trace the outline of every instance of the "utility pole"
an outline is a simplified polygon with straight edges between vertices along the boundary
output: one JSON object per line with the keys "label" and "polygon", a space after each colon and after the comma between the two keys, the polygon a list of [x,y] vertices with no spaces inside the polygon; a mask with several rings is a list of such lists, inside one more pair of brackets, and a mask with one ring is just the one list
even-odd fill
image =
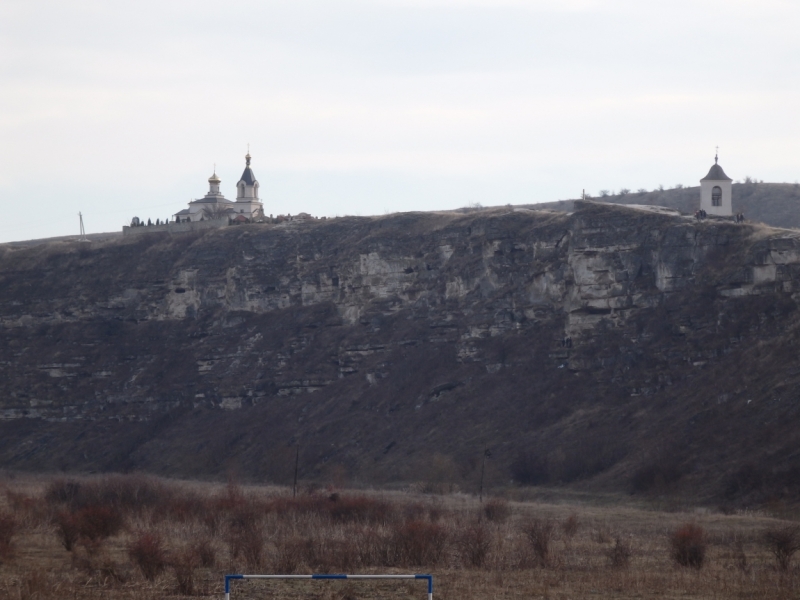
{"label": "utility pole", "polygon": [[79,242],[87,242],[91,241],[86,238],[84,226],[82,218],[82,213],[80,212],[79,211],[80,233]]}
{"label": "utility pole", "polygon": [[299,443],[296,447],[296,454],[294,471],[293,492],[293,498],[296,498],[297,488],[298,469],[299,463]]}
{"label": "utility pole", "polygon": [[481,504],[482,502],[484,484],[485,466],[487,457],[491,457],[491,453],[487,446],[483,454],[482,461],[481,477],[480,481],[479,500]]}

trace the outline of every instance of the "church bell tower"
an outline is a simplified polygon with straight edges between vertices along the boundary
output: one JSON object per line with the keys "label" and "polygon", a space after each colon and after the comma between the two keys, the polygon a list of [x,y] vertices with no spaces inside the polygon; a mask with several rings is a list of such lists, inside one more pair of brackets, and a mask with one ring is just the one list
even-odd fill
{"label": "church bell tower", "polygon": [[700,180],[701,188],[701,194],[700,209],[706,211],[708,215],[725,216],[732,216],[732,179],[727,176],[718,162],[718,155],[715,155],[715,162],[710,169],[708,173],[704,178]]}

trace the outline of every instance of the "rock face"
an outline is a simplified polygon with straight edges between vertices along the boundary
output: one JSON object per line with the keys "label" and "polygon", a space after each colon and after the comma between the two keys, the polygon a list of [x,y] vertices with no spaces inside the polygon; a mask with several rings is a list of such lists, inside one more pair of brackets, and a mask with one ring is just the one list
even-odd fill
{"label": "rock face", "polygon": [[494,449],[489,474],[494,483],[578,483],[604,489],[678,492],[733,501],[796,493],[796,427],[800,373],[796,352],[800,279],[800,234],[720,221],[699,222],[663,210],[578,203],[573,214],[506,208],[467,214],[425,213],[237,227],[176,235],[156,233],[95,244],[60,243],[0,251],[0,456],[5,467],[22,469],[143,470],[182,476],[213,476],[233,471],[244,477],[283,482],[290,476],[296,444],[301,446],[302,476],[319,480],[377,482],[416,481],[469,488],[475,484],[484,447]]}

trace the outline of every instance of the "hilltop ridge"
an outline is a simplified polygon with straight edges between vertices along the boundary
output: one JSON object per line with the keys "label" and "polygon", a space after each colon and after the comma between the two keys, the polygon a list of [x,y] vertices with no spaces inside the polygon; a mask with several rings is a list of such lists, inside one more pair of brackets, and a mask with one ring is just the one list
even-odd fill
{"label": "hilltop ridge", "polygon": [[[747,183],[733,183],[732,200],[733,213],[743,213],[748,220],[782,228],[800,228],[800,183],[768,183],[752,181]],[[700,186],[692,187],[677,187],[670,189],[611,194],[593,199],[598,202],[628,205],[635,204],[666,207],[674,209],[684,214],[691,215],[699,208],[700,198]],[[532,208],[547,209],[569,212],[573,210],[575,200],[564,200],[525,206]]]}
{"label": "hilltop ridge", "polygon": [[796,498],[800,465],[796,426],[800,372],[796,360],[800,279],[800,233],[590,202],[575,202],[572,212],[499,208],[470,213],[411,213],[276,225],[253,225],[175,236],[156,234],[89,244],[46,244],[24,248],[0,247],[0,416],[0,459],[6,467],[31,470],[147,471],[175,476],[216,477],[233,470],[245,478],[283,483],[291,477],[295,444],[301,447],[302,478],[377,484],[417,482],[474,489],[479,475],[479,457],[487,446],[493,455],[487,474],[491,484],[563,484],[598,490],[675,494],[696,500],[735,503]]}

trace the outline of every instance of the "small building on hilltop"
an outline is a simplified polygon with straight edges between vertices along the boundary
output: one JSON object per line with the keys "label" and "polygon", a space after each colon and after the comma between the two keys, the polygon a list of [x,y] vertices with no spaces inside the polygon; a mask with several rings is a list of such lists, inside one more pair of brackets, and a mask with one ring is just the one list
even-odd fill
{"label": "small building on hilltop", "polygon": [[263,218],[263,205],[258,196],[259,185],[250,166],[251,157],[248,151],[245,169],[236,187],[237,191],[236,201],[227,200],[220,191],[220,185],[221,181],[215,172],[208,180],[209,190],[204,197],[189,202],[188,208],[181,210],[173,216],[179,222],[223,219],[227,217],[230,220],[250,220]]}
{"label": "small building on hilltop", "polygon": [[732,179],[727,176],[718,162],[718,156],[715,156],[715,163],[704,178],[700,180],[701,190],[700,210],[704,210],[708,215],[725,216],[732,216]]}

